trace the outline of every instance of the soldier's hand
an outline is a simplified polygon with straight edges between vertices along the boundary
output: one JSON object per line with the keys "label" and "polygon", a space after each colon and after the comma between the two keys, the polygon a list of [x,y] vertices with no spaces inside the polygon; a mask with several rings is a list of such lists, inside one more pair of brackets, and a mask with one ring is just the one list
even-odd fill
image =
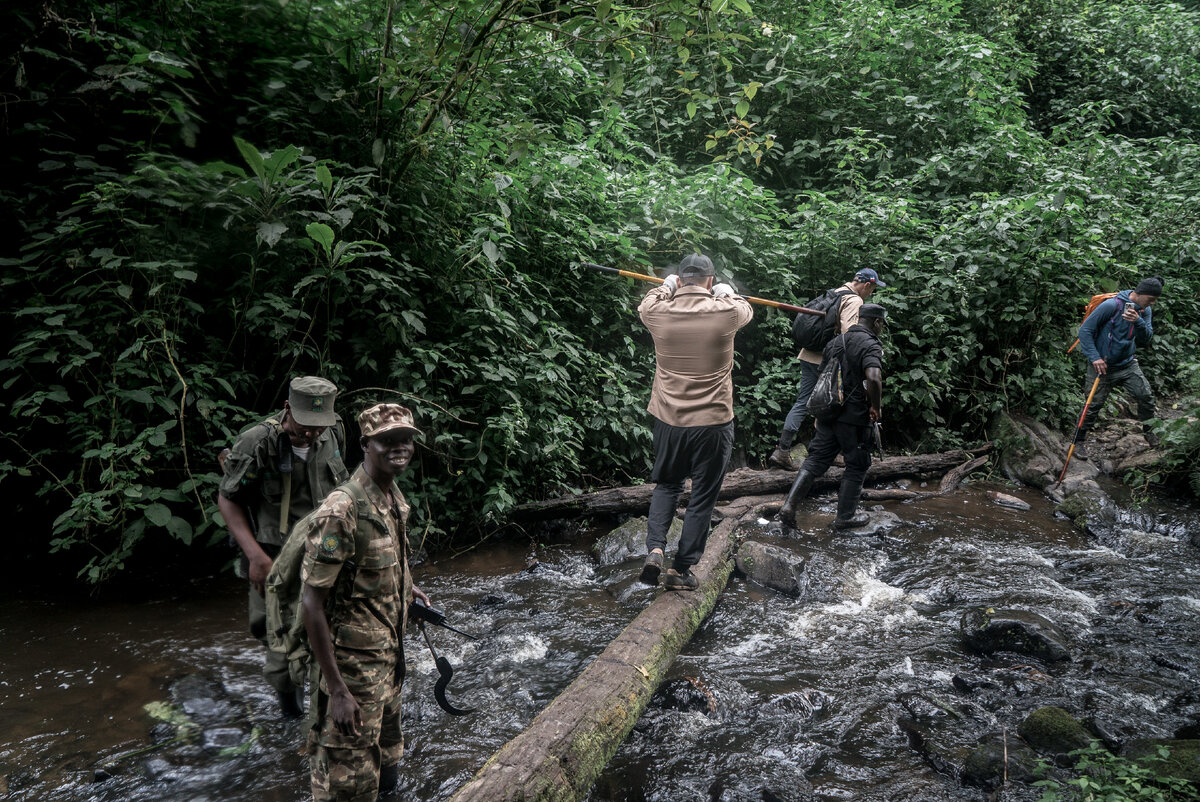
{"label": "soldier's hand", "polygon": [[1107,363],[1105,359],[1101,358],[1093,361],[1092,364],[1097,374],[1101,376],[1106,375],[1107,371]]}
{"label": "soldier's hand", "polygon": [[676,291],[678,284],[679,277],[675,274],[670,274],[664,278],[662,286],[667,287],[672,294]]}
{"label": "soldier's hand", "polygon": [[346,736],[358,737],[362,724],[361,708],[347,689],[331,695],[331,711],[334,724],[339,733]]}
{"label": "soldier's hand", "polygon": [[724,283],[717,283],[712,289],[712,293],[715,298],[732,297],[736,295],[736,293],[731,285]]}
{"label": "soldier's hand", "polygon": [[429,597],[419,588],[414,584],[412,587],[412,591],[414,599],[419,599],[427,607],[431,607],[433,606]]}
{"label": "soldier's hand", "polygon": [[260,553],[249,559],[249,570],[248,572],[249,580],[260,596],[265,596],[265,582],[273,564],[273,559],[264,552],[260,551]]}

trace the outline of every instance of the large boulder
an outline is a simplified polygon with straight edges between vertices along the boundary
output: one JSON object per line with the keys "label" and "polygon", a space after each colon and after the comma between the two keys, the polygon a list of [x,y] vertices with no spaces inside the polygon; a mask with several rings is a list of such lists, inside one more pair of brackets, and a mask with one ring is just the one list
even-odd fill
{"label": "large boulder", "polygon": [[[1056,485],[1070,444],[1067,439],[1028,416],[1017,414],[1000,414],[993,420],[991,436],[998,448],[1000,468],[1008,478],[1044,490]],[[1073,459],[1060,489],[1064,495],[1073,492],[1081,483],[1094,480],[1100,470],[1088,460]]]}
{"label": "large boulder", "polygon": [[[601,566],[617,565],[635,557],[642,557],[646,556],[647,517],[639,517],[630,519],[597,540],[592,549]],[[682,519],[675,517],[668,532],[666,553],[670,554],[677,549],[682,530]]]}
{"label": "large boulder", "polygon": [[964,646],[973,651],[985,654],[990,654],[1001,651],[1013,652],[1047,661],[1069,660],[1070,656],[1065,633],[1055,624],[1040,614],[1024,610],[987,608],[971,608],[966,611],[961,619],[960,630]]}
{"label": "large boulder", "polygon": [[737,551],[735,563],[737,571],[756,583],[793,597],[799,596],[803,587],[804,560],[799,556],[783,548],[749,540],[741,543]]}
{"label": "large boulder", "polygon": [[1021,723],[1018,728],[1018,733],[1027,744],[1039,753],[1049,756],[1060,766],[1070,766],[1075,764],[1075,759],[1068,754],[1073,751],[1087,748],[1095,739],[1080,722],[1063,709],[1058,707],[1048,706],[1032,711]]}

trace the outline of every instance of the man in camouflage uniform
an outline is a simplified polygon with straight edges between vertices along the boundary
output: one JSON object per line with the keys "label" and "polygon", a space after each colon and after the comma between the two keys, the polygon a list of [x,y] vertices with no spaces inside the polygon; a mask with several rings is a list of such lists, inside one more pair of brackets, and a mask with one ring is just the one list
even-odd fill
{"label": "man in camouflage uniform", "polygon": [[[249,578],[249,625],[251,633],[266,646],[266,616],[263,586],[274,559],[287,537],[291,524],[309,513],[338,485],[349,477],[341,452],[341,421],[334,409],[337,388],[327,380],[312,376],[293,379],[282,411],[243,432],[223,461],[217,506],[233,538],[243,552],[239,574]],[[276,691],[284,715],[295,717],[303,714],[302,690],[295,687],[289,675],[286,657],[268,649],[264,676]]]}
{"label": "man in camouflage uniform", "polygon": [[300,611],[320,677],[313,701],[313,724],[308,736],[314,802],[375,802],[381,787],[385,794],[398,780],[398,762],[403,753],[399,694],[404,673],[403,632],[409,604],[414,595],[428,605],[429,598],[412,584],[407,562],[406,523],[410,509],[394,478],[408,468],[414,452],[414,435],[420,434],[407,407],[386,403],[373,406],[359,415],[364,461],[347,483],[337,489],[302,523],[309,533],[301,573],[303,588]]}

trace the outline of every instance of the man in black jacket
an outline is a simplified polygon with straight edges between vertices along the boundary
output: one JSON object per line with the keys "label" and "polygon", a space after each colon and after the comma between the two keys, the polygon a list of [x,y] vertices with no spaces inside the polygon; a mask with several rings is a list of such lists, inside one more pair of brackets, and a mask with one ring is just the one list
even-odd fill
{"label": "man in black jacket", "polygon": [[886,311],[877,304],[863,304],[859,310],[858,323],[826,346],[823,353],[823,364],[831,359],[843,359],[843,385],[846,395],[840,416],[830,422],[817,421],[814,439],[780,512],[781,518],[787,526],[795,528],[797,503],[807,495],[815,480],[826,472],[839,452],[844,456],[845,469],[838,497],[837,516],[833,523],[834,529],[851,529],[867,524],[868,516],[864,513],[855,514],[865,475],[871,463],[872,425],[881,420],[882,372],[882,347],[878,338],[885,324]]}

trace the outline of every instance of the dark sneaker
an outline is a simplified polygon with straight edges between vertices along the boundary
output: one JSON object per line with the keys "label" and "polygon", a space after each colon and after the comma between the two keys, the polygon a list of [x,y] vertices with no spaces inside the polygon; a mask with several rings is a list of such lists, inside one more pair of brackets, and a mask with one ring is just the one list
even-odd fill
{"label": "dark sneaker", "polygon": [[1151,430],[1145,430],[1143,434],[1147,443],[1150,448],[1158,448],[1161,442],[1159,437]]}
{"label": "dark sneaker", "polygon": [[639,577],[639,581],[645,584],[653,586],[657,585],[659,577],[663,564],[663,554],[653,550],[647,557],[641,573]]}
{"label": "dark sneaker", "polygon": [[768,464],[790,471],[797,471],[798,467],[793,459],[790,451],[777,447],[768,458]]}
{"label": "dark sneaker", "polygon": [[1085,442],[1076,443],[1073,453],[1073,458],[1079,459],[1085,461],[1089,460],[1089,455]]}
{"label": "dark sneaker", "polygon": [[691,571],[686,569],[683,573],[676,572],[675,569],[669,569],[664,580],[664,587],[669,590],[695,590],[698,586],[698,581],[696,577]]}
{"label": "dark sneaker", "polygon": [[866,513],[860,513],[848,518],[835,518],[832,525],[834,529],[839,530],[853,529],[861,527],[868,523],[870,519]]}
{"label": "dark sneaker", "polygon": [[381,801],[392,795],[397,789],[399,782],[399,764],[386,765],[381,767],[377,799]]}

